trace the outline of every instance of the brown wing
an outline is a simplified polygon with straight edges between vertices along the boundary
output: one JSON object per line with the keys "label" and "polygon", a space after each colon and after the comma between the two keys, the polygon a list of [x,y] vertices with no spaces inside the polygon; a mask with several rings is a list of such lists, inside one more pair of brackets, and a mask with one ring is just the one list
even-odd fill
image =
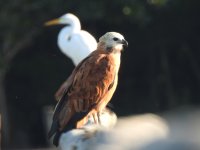
{"label": "brown wing", "polygon": [[73,73],[74,73],[72,82],[70,85],[68,89],[62,98],[59,102],[56,108],[54,113],[54,117],[53,121],[54,121],[58,122],[60,131],[62,130],[73,116],[75,113],[88,111],[91,107],[98,105],[98,104],[102,98],[110,88],[109,88],[113,83],[115,77],[116,69],[111,58],[106,54],[100,53],[96,51],[97,52],[94,52],[77,67]]}
{"label": "brown wing", "polygon": [[77,71],[85,60],[89,58],[88,57],[91,57],[89,56],[87,57],[80,62],[78,66],[76,67],[72,73],[67,79],[68,80],[64,81],[57,91],[56,90],[55,97],[56,101],[58,101],[62,98],[63,94],[64,96],[65,90],[66,92],[72,83],[75,75]]}
{"label": "brown wing", "polygon": [[62,84],[57,91],[56,90],[55,97],[56,101],[59,101],[62,97],[65,92],[69,87],[71,84],[73,80],[73,75],[72,75],[68,78],[67,79],[67,80],[62,83]]}

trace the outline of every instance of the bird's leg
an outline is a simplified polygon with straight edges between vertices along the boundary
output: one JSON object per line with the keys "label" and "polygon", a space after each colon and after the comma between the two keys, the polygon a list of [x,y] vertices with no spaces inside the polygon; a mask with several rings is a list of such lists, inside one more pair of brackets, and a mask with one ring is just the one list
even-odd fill
{"label": "bird's leg", "polygon": [[96,113],[92,113],[93,119],[95,124],[100,124],[101,126],[101,118],[100,117],[101,113],[99,112],[94,112]]}
{"label": "bird's leg", "polygon": [[84,118],[76,123],[76,128],[80,128],[84,126],[84,123],[85,125],[87,121],[87,117],[84,117]]}
{"label": "bird's leg", "polygon": [[98,119],[96,111],[95,113],[92,113],[93,119],[95,124],[98,124]]}
{"label": "bird's leg", "polygon": [[98,123],[101,125],[101,118],[100,117],[101,113],[99,112],[97,112]]}

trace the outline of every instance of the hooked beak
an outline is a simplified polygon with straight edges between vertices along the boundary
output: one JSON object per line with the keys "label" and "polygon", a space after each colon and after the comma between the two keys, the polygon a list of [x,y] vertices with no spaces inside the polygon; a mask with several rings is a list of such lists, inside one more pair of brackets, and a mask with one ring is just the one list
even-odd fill
{"label": "hooked beak", "polygon": [[122,41],[122,44],[126,47],[128,47],[128,43],[124,38]]}
{"label": "hooked beak", "polygon": [[66,26],[70,25],[66,23],[62,23],[61,18],[57,18],[46,22],[45,23],[44,25],[47,26],[57,25],[61,24],[65,24]]}

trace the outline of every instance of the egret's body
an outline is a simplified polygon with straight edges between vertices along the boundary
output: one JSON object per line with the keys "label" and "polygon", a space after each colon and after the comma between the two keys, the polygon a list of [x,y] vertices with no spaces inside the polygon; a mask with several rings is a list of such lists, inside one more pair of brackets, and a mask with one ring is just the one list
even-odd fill
{"label": "egret's body", "polygon": [[57,19],[52,20],[46,23],[47,26],[52,25],[60,24],[67,25],[63,28],[62,28],[58,35],[58,40],[57,42],[59,47],[61,51],[73,61],[74,65],[76,65],[86,57],[93,51],[96,50],[97,46],[97,43],[94,37],[89,33],[87,31],[81,30],[81,25],[79,19],[74,15],[69,13],[67,14],[66,14]]}

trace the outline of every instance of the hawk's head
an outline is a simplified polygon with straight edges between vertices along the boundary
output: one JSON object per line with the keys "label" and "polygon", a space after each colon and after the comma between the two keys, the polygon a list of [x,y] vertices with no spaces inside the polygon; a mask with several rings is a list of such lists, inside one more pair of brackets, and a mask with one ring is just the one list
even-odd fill
{"label": "hawk's head", "polygon": [[128,43],[120,33],[114,32],[107,32],[106,34],[101,37],[100,36],[99,43],[99,44],[103,46],[105,50],[111,51],[114,52],[118,52],[122,50],[124,45],[125,46],[127,47],[128,45]]}

